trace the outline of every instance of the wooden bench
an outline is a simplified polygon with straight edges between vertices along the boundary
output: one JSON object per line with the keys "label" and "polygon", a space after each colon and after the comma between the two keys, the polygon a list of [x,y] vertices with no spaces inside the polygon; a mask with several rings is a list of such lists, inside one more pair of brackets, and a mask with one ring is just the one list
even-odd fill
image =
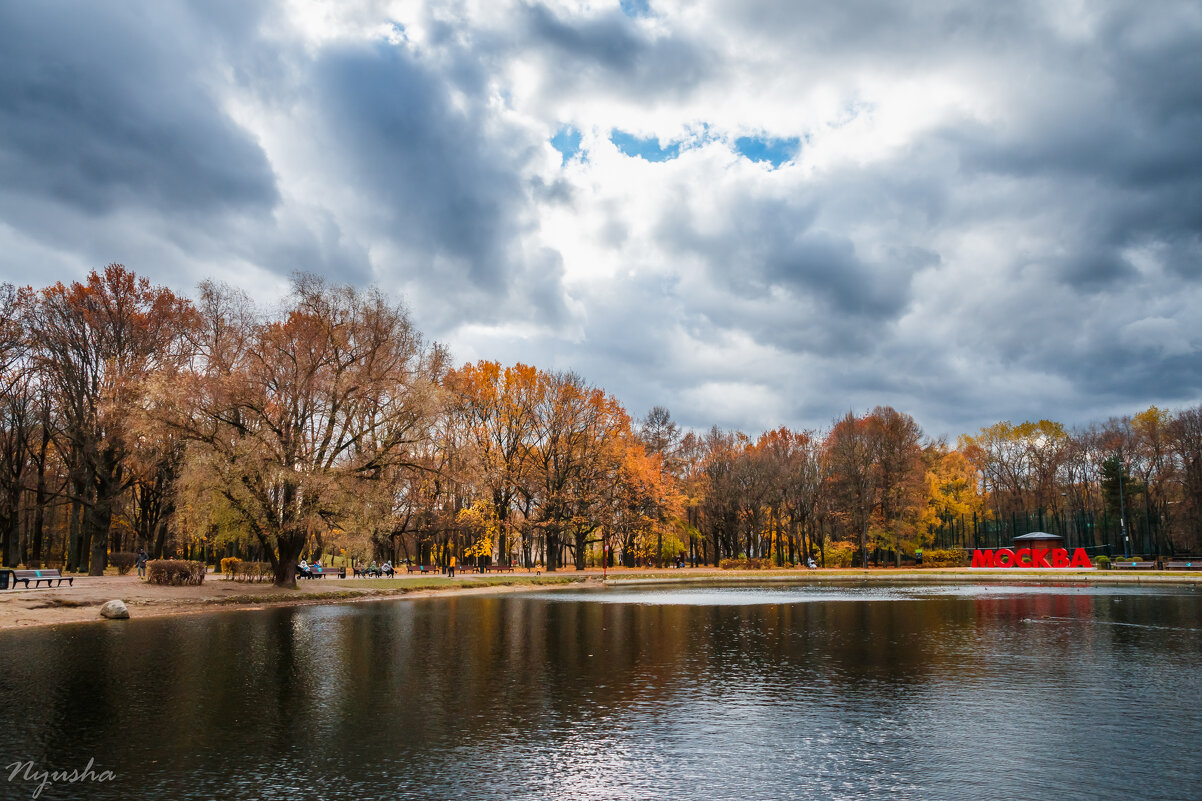
{"label": "wooden bench", "polygon": [[439,571],[436,566],[427,566],[409,563],[405,565],[407,573],[435,573]]}
{"label": "wooden bench", "polygon": [[1164,567],[1168,570],[1183,570],[1202,571],[1202,558],[1185,558],[1165,562]]}
{"label": "wooden bench", "polygon": [[46,581],[48,588],[53,580],[58,583],[53,586],[60,586],[63,581],[67,581],[69,586],[73,585],[73,577],[61,575],[58,569],[39,569],[35,570],[12,570],[12,575],[14,587],[17,582],[24,582],[25,588],[29,589],[29,583],[34,581],[34,588],[38,587],[41,582]]}
{"label": "wooden bench", "polygon": [[310,567],[310,574],[307,576],[302,575],[301,577],[310,578],[310,579],[323,578],[328,575],[333,577],[346,578],[346,572],[345,567],[336,568],[334,567],[328,567],[316,568]]}
{"label": "wooden bench", "polygon": [[1139,569],[1156,569],[1156,562],[1152,561],[1143,561],[1128,559],[1115,559],[1112,563],[1113,568],[1117,570],[1120,569],[1126,570]]}
{"label": "wooden bench", "polygon": [[487,572],[515,572],[515,565],[505,565],[491,564],[485,567]]}

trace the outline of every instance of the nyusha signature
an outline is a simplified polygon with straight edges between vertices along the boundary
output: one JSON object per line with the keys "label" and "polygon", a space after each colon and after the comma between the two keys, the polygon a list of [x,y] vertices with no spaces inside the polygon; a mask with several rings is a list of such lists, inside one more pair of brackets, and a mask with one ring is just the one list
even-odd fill
{"label": "nyusha signature", "polygon": [[74,784],[83,782],[100,783],[113,781],[117,775],[109,769],[98,772],[94,769],[95,760],[90,758],[84,769],[64,770],[39,770],[32,760],[14,762],[7,765],[9,782],[25,782],[36,785],[32,793],[32,799],[38,799],[46,788],[58,783]]}

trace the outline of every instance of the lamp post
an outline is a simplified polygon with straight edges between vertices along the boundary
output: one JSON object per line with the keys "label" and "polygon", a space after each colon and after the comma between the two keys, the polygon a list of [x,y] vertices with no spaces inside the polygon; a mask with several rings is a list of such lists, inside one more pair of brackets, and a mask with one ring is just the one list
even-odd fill
{"label": "lamp post", "polygon": [[1120,498],[1120,520],[1121,532],[1123,540],[1124,558],[1130,557],[1129,551],[1128,538],[1125,522],[1125,500],[1123,486],[1123,474],[1125,471],[1125,463],[1122,456],[1122,450],[1120,446],[1119,451],[1119,470],[1118,479]]}
{"label": "lamp post", "polygon": [[1067,492],[1061,492],[1062,503],[1062,507],[1065,518],[1064,526],[1065,542],[1065,546],[1068,547],[1071,545],[1070,539],[1071,527],[1071,514]]}

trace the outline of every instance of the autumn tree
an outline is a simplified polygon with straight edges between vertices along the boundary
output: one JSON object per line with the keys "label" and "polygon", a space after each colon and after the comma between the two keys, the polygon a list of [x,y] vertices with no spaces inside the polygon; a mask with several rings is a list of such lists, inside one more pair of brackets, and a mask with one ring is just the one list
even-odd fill
{"label": "autumn tree", "polygon": [[566,547],[572,551],[577,570],[584,569],[585,549],[604,521],[602,512],[609,484],[620,470],[622,437],[629,435],[630,419],[616,399],[600,390],[589,386],[576,373],[550,373],[537,407],[535,470],[538,478],[530,490],[537,509],[536,523],[546,538],[546,565],[549,572],[560,565],[560,551]]}
{"label": "autumn tree", "polygon": [[[647,455],[655,457],[661,476],[661,481],[655,483],[665,486],[675,483],[679,474],[679,451],[682,435],[679,427],[666,407],[655,405],[639,423],[637,437]],[[656,525],[657,541],[655,549],[657,567],[662,567],[663,553],[663,525]],[[645,480],[635,478],[637,483],[644,484]],[[640,470],[632,469],[632,474],[637,474]],[[637,458],[627,465],[637,462]]]}
{"label": "autumn tree", "polygon": [[1033,509],[1056,510],[1060,501],[1058,476],[1068,454],[1070,439],[1063,425],[1049,420],[1013,424],[1004,421],[981,429],[977,435],[962,437],[962,448],[980,472],[992,500],[997,517]]}
{"label": "autumn tree", "polygon": [[187,333],[195,318],[189,301],[134,275],[122,265],[114,264],[69,286],[59,283],[41,291],[27,303],[23,317],[31,339],[32,361],[56,403],[62,439],[69,456],[73,498],[79,519],[75,521],[68,567],[86,566],[92,575],[102,575],[106,560],[108,535],[116,507],[131,478],[126,459],[137,440],[129,426],[146,379],[161,370],[174,370],[190,356]]}
{"label": "autumn tree", "polygon": [[1189,549],[1196,550],[1202,548],[1202,405],[1180,411],[1171,422],[1166,433],[1169,447],[1178,465],[1177,481],[1179,485],[1181,510],[1180,517],[1185,529],[1182,544]]}
{"label": "autumn tree", "polygon": [[455,415],[462,421],[466,442],[465,453],[473,470],[472,477],[479,489],[487,495],[493,507],[492,516],[496,521],[501,559],[508,562],[513,535],[516,505],[523,496],[531,497],[537,459],[535,453],[539,408],[548,385],[548,379],[536,369],[522,364],[502,368],[499,363],[483,361],[452,371],[445,382],[449,395],[449,413]]}
{"label": "autumn tree", "polygon": [[648,451],[640,438],[621,437],[617,444],[619,459],[609,490],[608,507],[604,523],[607,543],[614,553],[619,547],[624,554],[623,563],[633,566],[639,558],[652,557],[660,567],[666,549],[675,554],[685,545],[675,535],[681,531],[681,499],[676,479],[664,468],[662,454]]}
{"label": "autumn tree", "polygon": [[296,563],[312,532],[342,526],[360,512],[363,495],[397,468],[414,466],[413,446],[425,438],[435,409],[444,353],[424,342],[402,307],[391,304],[379,291],[329,285],[314,276],[298,275],[285,305],[277,315],[258,316],[243,295],[210,283],[202,287],[202,330],[196,340],[200,356],[189,369],[163,375],[153,399],[155,419],[190,445],[190,456],[209,473],[214,488],[262,546],[274,569],[276,586],[294,587]]}
{"label": "autumn tree", "polygon": [[20,499],[37,416],[35,407],[36,379],[28,360],[29,339],[24,335],[18,314],[21,301],[20,292],[9,283],[0,286],[0,557],[4,566],[15,567],[19,562],[19,521]]}
{"label": "autumn tree", "polygon": [[925,471],[922,459],[922,430],[913,418],[888,406],[878,406],[866,417],[874,453],[880,529],[879,540],[893,549],[896,566],[900,566],[903,548],[913,550],[926,497]]}
{"label": "autumn tree", "polygon": [[874,439],[868,420],[849,412],[835,423],[827,437],[825,446],[832,496],[838,498],[838,507],[847,521],[860,549],[860,564],[866,567],[868,535],[876,502],[879,475],[875,467]]}
{"label": "autumn tree", "polygon": [[924,450],[926,501],[922,521],[928,532],[941,528],[953,526],[956,521],[984,512],[984,499],[980,491],[980,475],[976,468],[963,452],[952,448],[944,441],[940,440],[929,444]]}

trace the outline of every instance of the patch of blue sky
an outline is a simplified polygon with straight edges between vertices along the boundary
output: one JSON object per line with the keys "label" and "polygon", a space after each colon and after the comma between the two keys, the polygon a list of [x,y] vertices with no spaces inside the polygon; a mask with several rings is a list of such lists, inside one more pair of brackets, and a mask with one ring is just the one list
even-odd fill
{"label": "patch of blue sky", "polygon": [[390,21],[390,28],[386,38],[392,44],[397,44],[408,41],[407,33],[404,25],[399,21]]}
{"label": "patch of blue sky", "polygon": [[565,164],[580,152],[582,139],[581,133],[572,126],[564,124],[550,140],[551,145],[562,155],[562,164]]}
{"label": "patch of blue sky", "polygon": [[800,141],[799,137],[781,138],[753,137],[740,137],[735,140],[735,148],[736,152],[754,162],[768,162],[775,168],[779,168],[782,164],[794,160],[800,151]]}
{"label": "patch of blue sky", "polygon": [[620,6],[622,13],[631,18],[645,17],[650,15],[650,5],[649,0],[620,0]]}
{"label": "patch of blue sky", "polygon": [[680,152],[680,142],[671,142],[666,146],[662,146],[656,137],[640,138],[618,129],[612,129],[610,139],[623,155],[640,158],[652,162],[661,162],[677,158]]}

